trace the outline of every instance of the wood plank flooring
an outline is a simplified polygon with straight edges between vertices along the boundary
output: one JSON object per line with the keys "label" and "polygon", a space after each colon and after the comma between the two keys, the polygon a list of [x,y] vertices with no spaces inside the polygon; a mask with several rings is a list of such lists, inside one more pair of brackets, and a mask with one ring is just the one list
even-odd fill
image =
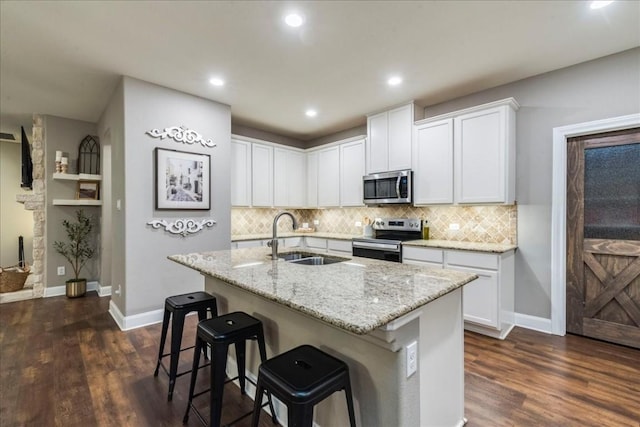
{"label": "wood plank flooring", "polygon": [[[152,377],[159,343],[160,324],[125,332],[120,331],[107,312],[109,300],[90,292],[86,297],[72,300],[62,296],[0,305],[0,427],[25,426],[181,426],[188,392],[188,375],[178,378],[172,403],[166,401],[168,378],[162,371],[157,378]],[[575,336],[558,337],[516,328],[504,342],[473,333],[465,333],[466,405],[467,427],[503,426],[640,426],[640,350]],[[252,409],[252,399],[240,395],[236,387],[226,386],[223,422],[227,422]],[[194,342],[197,317],[189,315],[185,329],[184,346]],[[193,353],[188,351],[181,354],[181,371],[188,368]],[[204,368],[199,376],[199,386],[206,387],[209,372]],[[269,417],[262,415],[260,427],[272,426]],[[205,396],[199,406],[206,412],[207,401]],[[188,425],[200,425],[193,414]],[[249,426],[248,418],[235,425]]]}

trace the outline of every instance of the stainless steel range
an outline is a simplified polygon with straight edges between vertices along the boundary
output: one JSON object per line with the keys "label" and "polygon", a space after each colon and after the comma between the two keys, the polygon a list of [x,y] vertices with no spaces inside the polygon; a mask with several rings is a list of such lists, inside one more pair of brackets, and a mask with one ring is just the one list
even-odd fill
{"label": "stainless steel range", "polygon": [[352,242],[352,254],[356,256],[398,262],[402,262],[402,241],[422,239],[422,220],[415,218],[376,218],[372,225],[373,229],[373,237],[369,238],[354,238]]}

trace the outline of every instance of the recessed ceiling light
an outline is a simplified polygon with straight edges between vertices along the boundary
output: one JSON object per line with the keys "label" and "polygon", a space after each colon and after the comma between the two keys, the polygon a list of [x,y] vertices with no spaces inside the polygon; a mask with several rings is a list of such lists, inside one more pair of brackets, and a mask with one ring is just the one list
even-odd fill
{"label": "recessed ceiling light", "polygon": [[387,82],[390,86],[396,86],[402,83],[402,78],[398,76],[393,76],[388,79]]}
{"label": "recessed ceiling light", "polygon": [[294,13],[290,13],[292,14],[288,14],[285,18],[285,23],[290,26],[293,27],[298,27],[302,25],[304,21],[303,17],[301,15]]}
{"label": "recessed ceiling light", "polygon": [[310,109],[305,112],[305,115],[309,117],[313,117],[317,116],[317,111],[312,109]]}
{"label": "recessed ceiling light", "polygon": [[613,0],[602,0],[598,1],[592,1],[590,5],[590,8],[593,9],[599,9],[607,6],[612,3],[613,3]]}
{"label": "recessed ceiling light", "polygon": [[220,78],[214,77],[209,80],[210,84],[214,85],[215,86],[224,86],[225,82],[225,81]]}

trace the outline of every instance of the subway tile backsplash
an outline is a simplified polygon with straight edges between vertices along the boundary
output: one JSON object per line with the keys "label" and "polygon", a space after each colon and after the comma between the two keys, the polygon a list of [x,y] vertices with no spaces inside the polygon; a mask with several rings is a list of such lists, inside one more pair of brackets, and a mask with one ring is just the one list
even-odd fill
{"label": "subway tile backsplash", "polygon": [[[430,229],[430,238],[436,240],[447,240],[471,242],[517,244],[517,205],[498,205],[494,206],[443,206],[421,207],[405,206],[383,207],[365,207],[322,209],[290,209],[301,225],[306,222],[313,226],[313,221],[318,220],[319,224],[315,227],[317,231],[332,233],[361,234],[363,228],[355,226],[356,221],[362,222],[364,218],[393,217],[403,218],[408,217],[425,219]],[[282,209],[257,208],[232,208],[231,217],[231,235],[254,234],[270,234],[272,230],[272,222],[275,214]],[[280,222],[278,230],[290,231],[290,220],[284,216]],[[449,230],[449,224],[459,224],[459,230]]]}

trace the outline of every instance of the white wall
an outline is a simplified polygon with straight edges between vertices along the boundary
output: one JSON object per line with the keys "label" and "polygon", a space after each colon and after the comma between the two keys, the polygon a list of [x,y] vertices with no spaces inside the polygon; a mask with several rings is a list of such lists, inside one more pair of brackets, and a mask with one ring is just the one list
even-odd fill
{"label": "white wall", "polygon": [[[228,249],[230,244],[230,172],[229,168],[231,123],[229,106],[224,105],[131,78],[125,77],[122,85],[124,121],[124,138],[121,144],[111,127],[113,190],[112,200],[122,199],[122,211],[115,211],[112,220],[114,236],[123,233],[125,243],[113,241],[112,286],[115,290],[120,284],[126,296],[124,306],[117,305],[122,314],[129,316],[162,308],[167,296],[204,289],[204,281],[202,275],[165,259],[172,254],[221,249]],[[191,152],[209,154],[211,159],[211,211],[184,210],[180,211],[155,210],[154,151],[156,147]],[[217,224],[194,235],[184,237],[167,233],[162,229],[155,229],[145,224],[152,219],[163,219],[173,222],[176,218],[215,219]],[[145,134],[149,130],[183,125],[218,143],[215,148],[177,143],[172,138],[157,139]],[[123,181],[116,177],[122,166],[117,162],[123,162]],[[119,94],[111,102],[119,102]],[[121,107],[110,107],[115,111]],[[107,129],[102,123],[100,129]]]}
{"label": "white wall", "polygon": [[516,253],[516,312],[549,319],[551,311],[550,294],[551,227],[552,131],[556,127],[640,112],[640,47],[624,52],[537,76],[425,108],[425,118],[512,96],[522,105],[517,114],[517,190],[518,212],[518,249]]}
{"label": "white wall", "polygon": [[24,209],[24,205],[16,202],[16,195],[31,192],[21,188],[21,144],[9,142],[0,142],[0,262],[0,266],[7,267],[18,264],[18,236],[23,235],[25,260],[29,263],[33,263],[32,247],[33,239],[33,213]]}

